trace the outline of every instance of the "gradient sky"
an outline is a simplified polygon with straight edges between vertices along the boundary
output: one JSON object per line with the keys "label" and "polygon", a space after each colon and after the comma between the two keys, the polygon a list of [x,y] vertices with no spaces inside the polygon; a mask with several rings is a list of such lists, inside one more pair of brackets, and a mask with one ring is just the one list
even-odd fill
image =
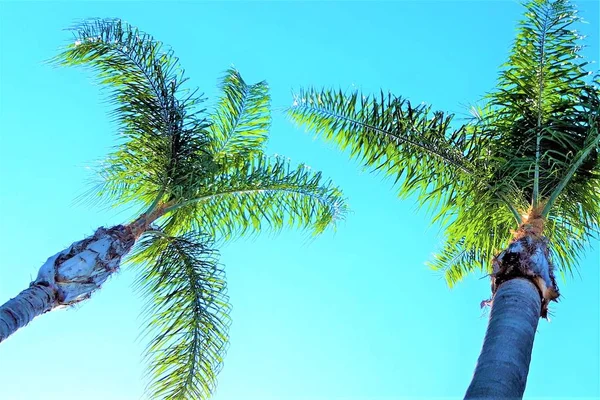
{"label": "gradient sky", "polygon": [[[88,186],[90,164],[104,156],[114,142],[115,127],[107,115],[110,108],[91,76],[81,69],[56,69],[43,63],[71,38],[63,29],[78,19],[89,17],[120,17],[173,47],[192,82],[215,101],[217,79],[233,63],[249,83],[267,79],[273,92],[274,120],[268,150],[323,171],[344,189],[353,212],[337,229],[312,240],[305,233],[293,231],[234,241],[221,248],[233,304],[231,342],[214,400],[369,400],[461,398],[470,380],[486,329],[487,315],[479,307],[480,301],[489,297],[489,282],[479,272],[449,291],[441,277],[423,265],[440,244],[439,227],[429,225],[427,212],[418,210],[412,200],[398,200],[390,182],[362,170],[356,162],[289,123],[280,111],[291,103],[291,89],[308,85],[359,88],[372,93],[380,88],[465,116],[469,107],[494,86],[498,68],[507,56],[522,9],[517,1],[355,2],[0,2],[0,253],[0,303],[25,289],[47,257],[92,233],[97,226],[128,222],[133,216],[130,210],[91,208],[72,203]],[[125,269],[82,306],[39,317],[0,346],[0,400],[140,399],[144,385],[141,355],[145,342],[138,338],[142,300],[131,290],[135,272]],[[539,322],[526,399],[600,399],[599,250],[598,242],[588,252],[575,276],[559,282],[563,300],[552,306],[553,320]],[[588,23],[577,28],[588,34],[586,54],[590,60],[599,60],[598,1],[578,2],[578,8]]]}

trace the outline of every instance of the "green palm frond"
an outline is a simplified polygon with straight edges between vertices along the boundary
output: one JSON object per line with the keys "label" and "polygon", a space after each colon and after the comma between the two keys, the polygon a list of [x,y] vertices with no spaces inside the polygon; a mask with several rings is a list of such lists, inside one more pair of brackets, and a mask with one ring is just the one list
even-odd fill
{"label": "green palm frond", "polygon": [[142,265],[137,285],[148,299],[145,313],[148,323],[145,334],[151,337],[146,353],[149,369],[150,383],[147,390],[151,398],[176,399],[207,399],[214,390],[217,374],[221,368],[228,343],[228,331],[230,323],[230,307],[226,293],[226,284],[224,271],[220,267],[209,236],[196,233],[189,233],[179,237],[172,237],[156,231],[146,233],[137,246],[137,251],[132,260]]}
{"label": "green palm frond", "polygon": [[552,213],[549,215],[546,233],[551,245],[551,249],[554,261],[561,271],[570,273],[576,268],[578,261],[585,250],[589,248],[591,241],[600,237],[600,186],[597,180],[586,180],[569,184],[554,205]]}
{"label": "green palm frond", "polygon": [[470,172],[474,167],[469,159],[459,152],[453,145],[461,143],[467,148],[468,142],[464,134],[459,130],[450,138],[445,137],[450,130],[450,123],[453,117],[440,112],[432,112],[430,106],[420,105],[415,107],[407,100],[381,92],[379,96],[365,96],[358,92],[346,93],[332,90],[305,89],[295,94],[293,106],[289,110],[289,114],[293,121],[303,125],[328,139],[336,142],[343,149],[350,148],[352,156],[358,157],[367,165],[390,169],[398,174],[402,173],[401,166],[397,162],[406,163],[406,155],[417,149],[430,156],[435,161],[441,161],[445,164],[453,165],[457,171]]}
{"label": "green palm frond", "polygon": [[211,140],[210,150],[216,159],[220,159],[226,156],[230,158],[237,157],[246,158],[254,154],[261,153],[266,142],[271,121],[270,110],[270,99],[267,82],[263,81],[253,85],[247,85],[237,70],[230,68],[223,78],[221,86],[222,93],[221,98],[211,119],[213,123],[210,128]]}
{"label": "green palm frond", "polygon": [[433,269],[442,273],[448,285],[452,287],[469,273],[475,271],[489,273],[492,259],[499,251],[508,245],[512,237],[511,230],[516,228],[513,214],[489,191],[477,191],[477,187],[473,188],[456,188],[456,195],[453,200],[455,212],[451,213],[444,209],[440,210],[447,222],[442,224],[445,228],[446,242],[441,250],[427,264]]}
{"label": "green palm frond", "polygon": [[208,143],[207,132],[209,124],[200,105],[204,100],[197,92],[184,89],[182,85],[186,80],[176,58],[171,51],[147,34],[118,20],[87,20],[72,29],[76,40],[52,61],[61,65],[74,66],[83,65],[94,71],[101,83],[111,89],[110,98],[115,105],[113,115],[119,124],[119,132],[124,141],[105,161],[101,171],[107,185],[98,195],[108,195],[118,202],[136,200],[148,203],[153,201],[152,195],[157,196],[162,193],[170,197],[182,196],[194,176],[205,173],[211,166],[211,157],[204,150]]}
{"label": "green palm frond", "polygon": [[[573,5],[564,0],[553,1],[535,0],[526,5],[525,19],[520,23],[517,37],[507,63],[503,67],[496,90],[487,97],[495,109],[495,127],[501,134],[500,140],[494,142],[494,153],[506,157],[506,163],[497,173],[510,175],[525,192],[530,203],[537,206],[543,198],[548,197],[572,163],[573,157],[586,141],[590,133],[586,121],[589,115],[589,104],[584,104],[582,93],[591,89],[585,77],[589,74],[583,69],[588,63],[582,60],[580,53],[582,47],[579,43],[580,37],[572,25],[580,20]],[[597,152],[593,151],[579,169],[579,177],[586,178],[597,159]]]}
{"label": "green palm frond", "polygon": [[321,173],[312,171],[309,166],[301,165],[295,168],[291,167],[288,161],[280,157],[270,158],[263,156],[257,156],[252,159],[230,164],[230,168],[208,179],[194,195],[185,202],[172,207],[165,228],[169,232],[180,232],[192,229],[202,229],[211,234],[224,239],[252,231],[257,232],[266,227],[277,230],[287,225],[311,229],[315,235],[320,233],[333,223],[344,217],[347,210],[341,191],[329,181],[324,180]]}
{"label": "green palm frond", "polygon": [[396,180],[401,195],[418,193],[423,203],[433,202],[447,211],[451,211],[456,194],[455,187],[461,185],[493,192],[499,201],[505,205],[516,218],[517,214],[506,197],[515,195],[509,179],[491,186],[486,182],[493,164],[486,151],[489,138],[487,131],[483,131],[474,126],[465,125],[457,129],[450,128],[453,116],[431,111],[431,107],[423,105],[413,107],[409,101],[382,92],[379,97],[365,96],[357,92],[346,94],[338,91],[309,89],[300,91],[294,98],[294,103],[288,112],[293,121],[310,129],[339,145],[341,149],[349,148],[351,157],[360,159],[365,165],[382,171]]}
{"label": "green palm frond", "polygon": [[[570,158],[570,163],[564,166],[563,174],[557,179],[543,211],[543,215],[549,215],[558,199],[569,195],[565,190],[569,184],[571,193],[577,187],[578,197],[585,199],[593,199],[598,197],[600,184],[600,161],[598,157],[600,150],[600,89],[600,74],[596,74],[593,82],[597,87],[587,86],[582,92],[582,106],[578,111],[588,114],[583,116],[581,125],[586,126],[587,133],[581,145]],[[600,210],[596,207],[589,207],[583,212],[590,213],[596,213],[596,227],[600,221]]]}
{"label": "green palm frond", "polygon": [[487,266],[486,259],[479,254],[476,249],[470,248],[465,248],[464,242],[464,238],[454,242],[447,242],[441,250],[433,256],[433,259],[427,263],[430,268],[441,273],[449,287],[453,287],[458,282],[464,278],[466,274],[470,273],[476,270],[484,270]]}

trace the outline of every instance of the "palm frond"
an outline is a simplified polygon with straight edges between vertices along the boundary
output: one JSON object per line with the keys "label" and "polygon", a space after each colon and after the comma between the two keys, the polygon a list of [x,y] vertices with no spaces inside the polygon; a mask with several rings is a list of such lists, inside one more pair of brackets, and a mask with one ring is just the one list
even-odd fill
{"label": "palm frond", "polygon": [[185,188],[191,176],[202,173],[210,167],[211,158],[204,149],[208,145],[207,130],[209,124],[200,105],[205,99],[195,91],[189,91],[182,86],[186,80],[177,59],[171,49],[166,49],[149,35],[119,20],[85,20],[72,28],[75,41],[53,60],[57,64],[68,66],[85,65],[95,72],[101,83],[111,90],[109,97],[115,105],[112,114],[119,124],[120,137],[125,141],[105,160],[108,189],[102,192],[112,194],[117,201],[126,201],[148,192],[165,193],[171,196],[181,196],[178,192]]}
{"label": "palm frond", "polygon": [[480,130],[477,125],[464,125],[454,131],[451,127],[453,116],[438,112],[432,112],[430,106],[420,105],[415,107],[407,100],[382,92],[379,97],[364,96],[357,92],[346,94],[340,91],[307,89],[295,94],[293,106],[287,111],[293,121],[337,144],[342,150],[349,147],[351,157],[357,158],[367,166],[380,170],[394,179],[399,185],[400,195],[418,193],[423,203],[433,202],[444,203],[445,208],[452,207],[452,193],[457,185],[479,186],[481,190],[491,191],[517,218],[518,214],[506,198],[514,188],[508,179],[500,186],[497,181],[490,185],[487,179],[492,164],[486,149],[490,139],[489,132]]}
{"label": "palm frond", "polygon": [[210,128],[211,141],[210,150],[217,160],[226,156],[230,158],[237,156],[245,158],[262,151],[267,139],[268,130],[271,122],[270,109],[270,99],[267,82],[263,81],[253,85],[248,85],[237,70],[230,68],[223,78],[221,85],[222,95],[214,113],[210,116],[213,123]]}
{"label": "palm frond", "polygon": [[[495,127],[500,134],[500,140],[494,142],[493,154],[506,158],[506,163],[497,173],[501,175],[511,175],[519,187],[524,189],[529,202],[536,206],[551,194],[572,163],[573,157],[585,144],[589,133],[586,120],[589,113],[589,105],[582,99],[582,92],[592,89],[586,79],[588,73],[584,69],[587,63],[581,59],[580,37],[572,26],[580,20],[573,5],[565,0],[535,0],[526,4],[525,18],[519,25],[518,34],[509,58],[500,75],[497,89],[487,97],[495,110]],[[595,149],[578,169],[580,178],[585,179],[598,157]]]}
{"label": "palm frond", "polygon": [[600,238],[600,186],[597,180],[587,180],[569,184],[555,202],[552,212],[548,217],[545,232],[551,244],[550,248],[554,262],[561,272],[571,273],[576,269],[578,261],[589,247],[591,242]]}
{"label": "palm frond", "polygon": [[217,374],[221,369],[228,342],[228,331],[230,323],[230,307],[226,293],[225,275],[217,261],[217,252],[213,250],[210,238],[206,234],[189,233],[179,237],[172,237],[158,231],[146,233],[137,245],[137,250],[131,261],[142,265],[136,287],[148,298],[145,315],[149,322],[144,333],[151,337],[146,353],[150,381],[147,390],[151,398],[178,399],[207,399],[215,388]]}
{"label": "palm frond", "polygon": [[[514,227],[514,218],[511,212],[503,206],[490,191],[478,191],[476,187],[468,188],[456,188],[457,195],[453,199],[455,210],[451,213],[444,209],[440,211],[448,221],[445,225],[445,245],[427,264],[434,270],[440,272],[444,277],[448,285],[452,287],[470,273],[476,271],[490,273],[490,262],[497,253],[508,245],[512,237],[511,231]],[[520,208],[527,206],[517,202],[513,203]]]}
{"label": "palm frond", "polygon": [[449,287],[452,287],[470,273],[477,270],[484,270],[487,266],[487,260],[478,253],[477,249],[464,247],[464,238],[453,242],[448,241],[441,250],[436,253],[431,261],[426,264],[433,270],[441,273]]}
{"label": "palm frond", "polygon": [[470,162],[454,145],[466,139],[458,130],[452,138],[446,138],[453,116],[438,112],[431,112],[431,107],[423,105],[415,107],[407,100],[381,92],[379,96],[365,96],[358,92],[345,93],[333,90],[318,90],[310,88],[294,94],[294,104],[287,112],[293,121],[335,142],[343,149],[350,148],[352,156],[359,158],[367,165],[374,166],[384,161],[388,167],[393,165],[394,159],[388,160],[392,155],[381,151],[391,145],[396,148],[398,160],[407,153],[419,150],[435,159],[439,159],[459,170],[470,172],[473,166]]}
{"label": "palm frond", "polygon": [[[600,160],[597,155],[600,150],[600,90],[590,85],[583,91],[582,100],[586,107],[585,108],[588,112],[586,137],[577,153],[572,155],[569,165],[565,165],[565,169],[563,174],[557,182],[548,199],[543,210],[542,215],[546,216],[551,213],[556,201],[563,193],[566,187],[570,184],[581,189],[587,187],[589,191],[578,193],[578,197],[587,199],[592,198],[598,195],[597,187],[600,187]],[[597,74],[593,82],[600,86],[600,74]],[[600,206],[595,211],[600,214]],[[592,181],[591,185],[583,184]]]}
{"label": "palm frond", "polygon": [[168,232],[179,232],[195,229],[205,230],[218,237],[225,239],[251,231],[257,232],[266,227],[277,230],[285,226],[295,226],[312,230],[314,234],[320,233],[345,216],[347,209],[346,203],[340,190],[329,181],[324,180],[320,172],[313,172],[308,166],[300,165],[293,169],[287,160],[280,158],[269,158],[262,156],[257,156],[252,159],[229,164],[230,168],[208,179],[193,196],[185,202],[166,210],[170,213],[165,228]]}

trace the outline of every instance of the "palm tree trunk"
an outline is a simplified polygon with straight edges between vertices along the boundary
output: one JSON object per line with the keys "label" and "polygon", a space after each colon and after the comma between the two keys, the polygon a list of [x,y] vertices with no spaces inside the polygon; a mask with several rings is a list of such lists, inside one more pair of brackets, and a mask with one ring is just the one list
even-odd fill
{"label": "palm tree trunk", "polygon": [[37,316],[54,309],[75,304],[89,298],[94,291],[98,290],[108,277],[117,271],[120,265],[121,259],[131,248],[135,241],[135,234],[130,226],[119,225],[108,229],[100,228],[91,236],[85,239],[74,243],[66,249],[49,258],[40,269],[36,280],[31,283],[29,287],[0,307],[0,343],[20,328],[26,325]]}
{"label": "palm tree trunk", "polygon": [[515,278],[502,283],[499,287],[493,299],[488,326],[482,350],[479,357],[472,381],[467,391],[465,399],[521,399],[525,389],[535,334],[539,319],[542,302],[538,288],[530,280],[522,278]]}
{"label": "palm tree trunk", "polygon": [[524,219],[523,223],[514,234],[514,238],[506,250],[494,257],[492,265],[492,306],[487,331],[471,384],[466,392],[465,399],[522,399],[526,384],[536,330],[540,317],[546,318],[549,302],[558,300],[559,293],[554,276],[547,239],[542,235],[544,220],[534,210]]}
{"label": "palm tree trunk", "polygon": [[0,343],[38,316],[53,309],[66,307],[88,299],[111,275],[118,271],[122,258],[127,254],[141,234],[147,230],[152,222],[161,217],[172,203],[162,203],[140,216],[129,225],[118,225],[108,229],[101,227],[91,236],[73,244],[66,249],[49,258],[40,269],[36,280],[31,283],[29,288],[24,290],[17,296],[0,307]]}
{"label": "palm tree trunk", "polygon": [[33,284],[30,287],[24,290],[16,297],[10,300],[0,307],[0,343],[17,330],[26,325],[37,316],[51,310],[56,305],[56,294],[54,290],[48,286],[41,284]]}

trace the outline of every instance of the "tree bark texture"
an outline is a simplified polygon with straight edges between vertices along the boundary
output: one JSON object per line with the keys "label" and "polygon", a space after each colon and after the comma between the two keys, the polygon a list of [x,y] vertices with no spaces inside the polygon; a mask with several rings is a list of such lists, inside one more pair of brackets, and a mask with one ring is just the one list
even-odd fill
{"label": "tree bark texture", "polygon": [[111,228],[100,228],[91,236],[85,239],[74,243],[66,249],[49,258],[40,269],[36,280],[31,283],[29,287],[0,307],[0,342],[31,321],[37,316],[54,309],[75,304],[88,298],[114,273],[118,270],[122,257],[131,249],[136,239],[131,227],[119,225]]}
{"label": "tree bark texture", "polygon": [[482,350],[479,357],[472,381],[467,391],[465,399],[521,399],[525,389],[536,330],[540,316],[541,300],[538,289],[530,280],[522,278],[516,278],[505,282],[499,287],[493,299],[488,326]]}
{"label": "tree bark texture", "polygon": [[37,316],[51,310],[56,305],[56,294],[54,290],[48,286],[41,284],[34,284],[24,290],[16,297],[10,300],[0,307],[0,343],[17,330],[26,325]]}
{"label": "tree bark texture", "polygon": [[547,318],[548,302],[557,300],[559,293],[554,276],[547,239],[542,235],[543,219],[535,215],[525,219],[508,247],[494,258],[492,264],[492,294],[490,318],[482,350],[479,357],[472,381],[464,399],[522,399],[526,384],[537,325],[540,317]]}

